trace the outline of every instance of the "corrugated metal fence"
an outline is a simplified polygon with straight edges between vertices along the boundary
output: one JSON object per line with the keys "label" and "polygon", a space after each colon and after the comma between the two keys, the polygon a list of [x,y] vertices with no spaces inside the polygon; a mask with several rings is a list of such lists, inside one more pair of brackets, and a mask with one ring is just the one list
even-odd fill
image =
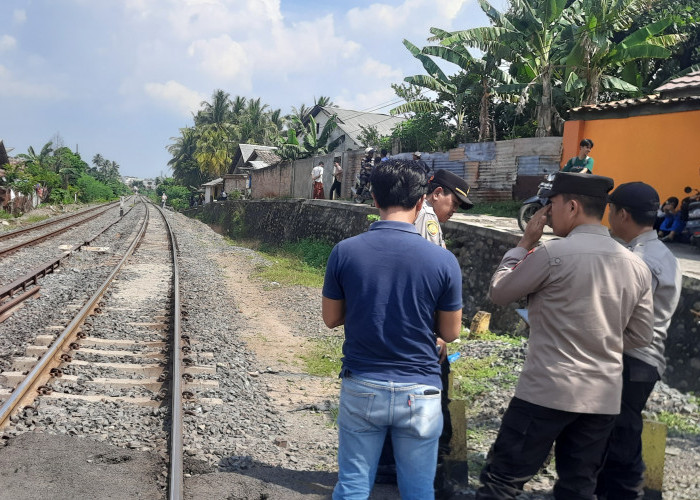
{"label": "corrugated metal fence", "polygon": [[[447,152],[423,153],[421,159],[429,166],[431,171],[446,169],[465,179],[470,186],[470,198],[477,202],[523,199],[535,193],[538,184],[544,174],[558,171],[562,152],[562,137],[546,137],[544,138],[527,138],[493,142],[463,144]],[[280,197],[311,198],[311,170],[320,160],[325,163],[323,179],[326,197],[329,196],[332,183],[333,160],[340,156],[343,169],[342,196],[349,199],[364,152],[358,150],[326,155],[295,161],[289,171],[292,178],[290,182],[291,192],[279,193]],[[276,165],[252,172],[252,183],[255,184],[256,174],[262,176],[263,172],[278,168]],[[391,158],[412,159],[412,153],[399,153]]]}

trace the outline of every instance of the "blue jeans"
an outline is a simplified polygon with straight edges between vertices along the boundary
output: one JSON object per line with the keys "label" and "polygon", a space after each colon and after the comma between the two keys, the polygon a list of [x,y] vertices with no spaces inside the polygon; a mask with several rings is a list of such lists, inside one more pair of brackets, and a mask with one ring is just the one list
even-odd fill
{"label": "blue jeans", "polygon": [[433,484],[437,460],[438,440],[442,430],[441,393],[436,387],[422,384],[390,382],[364,379],[346,375],[342,382],[338,419],[339,435],[338,462],[339,467],[338,480],[333,493],[333,500],[358,499],[368,499],[373,485],[379,458],[387,430],[391,428],[391,437],[396,461],[398,484],[402,500],[425,500],[434,498]]}

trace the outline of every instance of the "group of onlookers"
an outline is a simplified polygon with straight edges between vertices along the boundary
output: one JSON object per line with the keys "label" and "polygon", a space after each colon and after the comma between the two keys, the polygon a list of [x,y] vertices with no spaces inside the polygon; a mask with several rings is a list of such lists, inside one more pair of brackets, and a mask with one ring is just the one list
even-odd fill
{"label": "group of onlookers", "polygon": [[698,193],[692,194],[692,189],[688,187],[684,190],[688,195],[680,201],[680,208],[678,197],[669,197],[659,208],[654,228],[658,233],[659,238],[663,241],[668,242],[688,242],[690,235],[684,230],[689,219],[689,209],[692,202],[700,200],[700,196]]}

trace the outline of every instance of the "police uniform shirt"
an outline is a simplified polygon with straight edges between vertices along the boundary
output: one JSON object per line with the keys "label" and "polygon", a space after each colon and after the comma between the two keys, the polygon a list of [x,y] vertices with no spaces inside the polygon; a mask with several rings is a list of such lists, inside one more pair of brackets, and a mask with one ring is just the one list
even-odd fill
{"label": "police uniform shirt", "polygon": [[430,204],[425,200],[419,212],[414,224],[418,232],[426,239],[446,249],[442,230],[438,218]]}
{"label": "police uniform shirt", "polygon": [[682,274],[678,261],[665,244],[659,240],[655,230],[651,230],[638,236],[628,243],[622,243],[642,259],[651,270],[654,317],[654,336],[651,345],[626,351],[624,353],[655,367],[661,377],[666,369],[666,361],[664,354],[667,331],[679,300],[681,289]]}
{"label": "police uniform shirt", "polygon": [[649,345],[653,335],[653,311],[650,271],[641,259],[612,239],[604,225],[579,225],[565,238],[548,241],[528,253],[526,249],[517,247],[507,252],[492,279],[489,294],[495,304],[506,305],[528,295],[530,332],[528,353],[514,396],[531,403],[558,410],[580,413],[615,414],[620,413],[622,382],[622,350]]}

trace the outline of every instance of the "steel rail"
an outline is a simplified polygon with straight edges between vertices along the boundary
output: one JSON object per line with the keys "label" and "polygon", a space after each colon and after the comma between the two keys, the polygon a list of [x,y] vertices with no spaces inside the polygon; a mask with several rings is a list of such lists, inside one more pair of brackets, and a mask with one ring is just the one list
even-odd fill
{"label": "steel rail", "polygon": [[11,283],[0,288],[0,301],[6,297],[12,297],[15,293],[21,289],[22,291],[26,290],[27,286],[31,284],[37,284],[37,279],[51,273],[60,266],[61,261],[69,257],[72,253],[89,244],[120,221],[120,219],[107,225],[91,237],[81,243],[77,244],[56,258],[46,261],[33,269],[25,275],[15,280]]}
{"label": "steel rail", "polygon": [[181,307],[179,285],[179,273],[177,240],[171,227],[162,209],[157,207],[165,222],[169,235],[173,266],[173,295],[174,299],[173,310],[173,335],[172,358],[171,415],[170,449],[169,500],[182,500],[184,496],[183,437],[183,420],[182,387],[183,374],[182,369],[182,344],[180,320],[181,316]]}
{"label": "steel rail", "polygon": [[[62,222],[91,212],[105,207],[105,205],[101,205],[94,207],[61,217],[52,218],[26,227],[1,233],[0,234],[0,240],[10,238],[19,234],[37,229],[45,226]],[[113,202],[106,206],[117,204],[119,202]]]}
{"label": "steel rail", "polygon": [[149,209],[145,204],[146,210],[144,219],[139,231],[123,257],[100,287],[87,302],[39,360],[26,377],[15,389],[0,408],[0,429],[6,425],[10,417],[20,404],[26,399],[34,398],[29,393],[31,389],[35,388],[42,382],[41,377],[49,377],[45,372],[51,362],[57,362],[54,358],[68,341],[72,340],[71,336],[93,310],[109,286],[143,238],[148,225]]}
{"label": "steel rail", "polygon": [[30,245],[37,244],[55,235],[59,234],[96,218],[103,214],[110,209],[115,207],[107,207],[102,211],[64,227],[55,230],[30,240],[10,246],[4,249],[0,249],[0,256]]}

